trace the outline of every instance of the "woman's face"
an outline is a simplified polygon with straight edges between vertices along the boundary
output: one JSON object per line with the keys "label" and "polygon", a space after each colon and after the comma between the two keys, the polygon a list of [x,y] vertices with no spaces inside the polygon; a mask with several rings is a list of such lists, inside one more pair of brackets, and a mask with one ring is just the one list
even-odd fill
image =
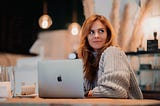
{"label": "woman's face", "polygon": [[94,22],[91,28],[87,37],[88,39],[89,44],[94,50],[95,51],[96,51],[102,48],[106,42],[107,34],[106,27],[98,20]]}

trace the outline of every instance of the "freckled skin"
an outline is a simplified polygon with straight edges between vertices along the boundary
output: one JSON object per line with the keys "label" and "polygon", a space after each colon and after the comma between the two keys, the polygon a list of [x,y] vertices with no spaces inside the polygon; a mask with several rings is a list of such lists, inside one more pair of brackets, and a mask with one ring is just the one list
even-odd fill
{"label": "freckled skin", "polygon": [[105,26],[98,20],[94,22],[89,33],[87,37],[88,39],[89,44],[94,50],[95,51],[96,51],[104,46],[104,45],[106,41],[107,36],[107,32]]}

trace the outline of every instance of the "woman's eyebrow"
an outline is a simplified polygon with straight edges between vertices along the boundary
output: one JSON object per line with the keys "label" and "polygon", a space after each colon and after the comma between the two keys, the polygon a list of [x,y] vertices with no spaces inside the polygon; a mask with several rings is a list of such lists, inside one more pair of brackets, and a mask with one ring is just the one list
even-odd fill
{"label": "woman's eyebrow", "polygon": [[102,29],[106,29],[104,28],[99,28],[97,29],[90,29],[90,31],[98,30]]}

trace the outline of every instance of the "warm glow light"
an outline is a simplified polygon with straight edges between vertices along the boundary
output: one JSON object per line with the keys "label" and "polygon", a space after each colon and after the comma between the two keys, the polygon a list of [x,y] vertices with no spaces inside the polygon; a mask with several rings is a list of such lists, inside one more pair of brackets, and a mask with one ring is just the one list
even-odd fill
{"label": "warm glow light", "polygon": [[68,28],[71,34],[76,36],[77,35],[79,34],[80,29],[80,25],[77,23],[73,23],[69,25],[69,28]]}
{"label": "warm glow light", "polygon": [[46,15],[42,15],[39,19],[39,26],[43,29],[48,29],[52,24],[52,20],[50,16],[45,14]]}
{"label": "warm glow light", "polygon": [[76,35],[80,32],[79,31],[77,27],[73,27],[71,31],[72,35]]}

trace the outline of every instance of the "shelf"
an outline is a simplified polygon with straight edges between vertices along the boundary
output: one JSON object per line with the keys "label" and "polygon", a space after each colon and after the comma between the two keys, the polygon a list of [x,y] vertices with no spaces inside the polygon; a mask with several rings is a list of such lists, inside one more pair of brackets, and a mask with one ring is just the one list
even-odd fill
{"label": "shelf", "polygon": [[160,71],[160,69],[140,69],[137,71]]}
{"label": "shelf", "polygon": [[160,50],[156,51],[143,51],[131,52],[126,52],[126,55],[139,55],[144,54],[142,55],[147,54],[160,54]]}
{"label": "shelf", "polygon": [[[142,90],[143,93],[156,93],[160,94],[160,91],[150,90]],[[160,96],[160,95],[159,94],[159,96]]]}
{"label": "shelf", "polygon": [[136,66],[137,64],[136,70],[136,74],[139,84],[140,88],[142,91],[143,95],[145,99],[160,99],[160,81],[159,83],[160,79],[160,64],[159,66],[160,60],[160,49],[156,51],[146,51],[130,52],[126,52],[126,54],[129,58],[133,65],[134,62]]}
{"label": "shelf", "polygon": [[144,99],[156,99],[160,100],[160,91],[150,91],[142,90],[143,95]]}

